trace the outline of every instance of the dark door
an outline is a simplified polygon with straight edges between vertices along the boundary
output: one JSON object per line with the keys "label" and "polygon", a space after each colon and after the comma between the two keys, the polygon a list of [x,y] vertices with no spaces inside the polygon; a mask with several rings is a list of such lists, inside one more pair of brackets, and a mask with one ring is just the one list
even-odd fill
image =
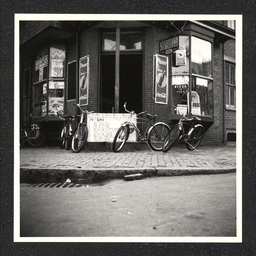
{"label": "dark door", "polygon": [[[119,77],[120,81],[119,100],[120,105],[119,110],[120,113],[124,113],[123,105],[126,101],[128,110],[133,110],[138,113],[142,110],[142,54],[127,54],[125,55],[120,55],[120,70]],[[109,113],[113,112],[115,104],[115,55],[103,55],[101,62],[102,67],[101,94],[101,112],[105,113]]]}

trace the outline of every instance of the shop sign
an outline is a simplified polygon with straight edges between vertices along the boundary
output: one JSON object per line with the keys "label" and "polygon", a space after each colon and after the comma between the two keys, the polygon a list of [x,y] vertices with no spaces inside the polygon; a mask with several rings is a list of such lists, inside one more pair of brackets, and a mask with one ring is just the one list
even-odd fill
{"label": "shop sign", "polygon": [[85,57],[80,58],[79,65],[79,103],[81,106],[88,105],[88,96],[89,88],[89,56],[85,56]]}
{"label": "shop sign", "polygon": [[154,54],[154,63],[155,67],[154,76],[155,99],[155,103],[163,104],[167,104],[168,102],[168,94],[169,76],[168,57],[161,55],[156,54],[155,56]]}
{"label": "shop sign", "polygon": [[[136,124],[136,115],[117,113],[90,113],[87,115],[88,137],[88,141],[91,142],[113,142],[114,137],[117,131],[122,124],[123,123],[127,121]],[[129,136],[128,142],[136,142],[136,132],[132,132]]]}
{"label": "shop sign", "polygon": [[159,52],[162,54],[170,54],[174,51],[179,48],[179,37],[177,36],[161,41],[159,44]]}

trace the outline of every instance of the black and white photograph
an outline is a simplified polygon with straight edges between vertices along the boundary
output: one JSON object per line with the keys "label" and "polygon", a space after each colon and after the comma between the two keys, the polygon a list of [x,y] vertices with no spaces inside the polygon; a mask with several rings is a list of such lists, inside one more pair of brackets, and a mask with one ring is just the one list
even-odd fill
{"label": "black and white photograph", "polygon": [[130,242],[169,243],[173,242],[242,243],[242,34],[242,15],[234,14],[210,15],[154,14],[148,15],[128,14],[15,14],[14,101],[14,242]]}

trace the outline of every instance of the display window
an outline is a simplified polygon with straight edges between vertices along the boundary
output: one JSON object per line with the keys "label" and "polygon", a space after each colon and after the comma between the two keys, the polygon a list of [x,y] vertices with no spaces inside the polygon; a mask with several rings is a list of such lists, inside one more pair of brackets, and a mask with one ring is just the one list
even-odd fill
{"label": "display window", "polygon": [[212,46],[211,42],[192,36],[185,35],[183,36],[179,36],[179,47],[172,55],[172,85],[171,87],[172,103],[175,107],[174,114],[179,114],[184,115],[190,112],[195,115],[204,116],[213,116],[213,93],[212,89],[213,85],[212,72]]}
{"label": "display window", "polygon": [[211,43],[205,40],[192,36],[191,39],[191,64],[192,74],[194,74],[207,77],[212,77],[212,47]]}
{"label": "display window", "polygon": [[213,114],[213,94],[212,87],[213,89],[212,83],[213,85],[212,80],[197,77],[193,77],[192,80],[192,89],[191,94],[192,92],[191,99],[191,113],[195,115],[208,116],[212,116]]}
{"label": "display window", "polygon": [[33,117],[41,117],[46,116],[47,112],[47,83],[41,83],[34,86],[33,97]]}
{"label": "display window", "polygon": [[33,99],[33,109],[32,113],[34,118],[37,118],[51,116],[57,116],[57,111],[64,111],[64,104],[65,74],[65,47],[62,45],[56,45],[44,48],[37,53],[35,60],[34,70]]}
{"label": "display window", "polygon": [[175,114],[187,114],[188,106],[187,98],[187,94],[189,91],[189,76],[172,76],[172,94],[173,96],[172,101],[172,105],[176,106]]}

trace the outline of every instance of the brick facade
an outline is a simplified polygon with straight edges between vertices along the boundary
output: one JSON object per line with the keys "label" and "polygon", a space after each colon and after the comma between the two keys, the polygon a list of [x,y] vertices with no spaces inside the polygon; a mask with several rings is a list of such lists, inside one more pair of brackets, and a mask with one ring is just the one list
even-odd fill
{"label": "brick facade", "polygon": [[[226,42],[213,43],[213,59],[212,57],[213,69],[213,124],[206,133],[202,145],[221,145],[227,141],[227,130],[235,131],[236,124],[235,115],[237,113],[233,110],[227,110],[225,106],[224,62],[224,56],[235,59],[235,40],[230,40]],[[153,77],[154,71],[153,58],[154,54],[159,54],[159,42],[173,35],[170,31],[151,25],[142,29],[144,37],[143,48],[143,59],[142,100],[142,108],[150,113],[157,114],[157,121],[161,121],[169,123],[169,116],[171,109],[171,103],[166,105],[162,104],[155,104],[154,93],[154,84]],[[100,71],[101,49],[101,30],[96,27],[92,27],[79,30],[78,52],[79,58],[89,55],[90,57],[89,103],[87,108],[91,111],[99,112],[100,100],[101,76]],[[39,34],[50,26],[66,30],[71,28],[67,23],[59,22],[45,22],[21,22],[20,33],[20,44],[22,45],[28,41],[33,40],[34,36]],[[75,61],[77,57],[76,33],[72,30],[73,36],[66,41],[66,67],[69,62]],[[67,114],[75,114],[75,106],[73,105],[77,100],[66,101],[66,110]],[[171,72],[169,72],[169,93],[171,89]],[[171,60],[169,64],[171,65]]]}

